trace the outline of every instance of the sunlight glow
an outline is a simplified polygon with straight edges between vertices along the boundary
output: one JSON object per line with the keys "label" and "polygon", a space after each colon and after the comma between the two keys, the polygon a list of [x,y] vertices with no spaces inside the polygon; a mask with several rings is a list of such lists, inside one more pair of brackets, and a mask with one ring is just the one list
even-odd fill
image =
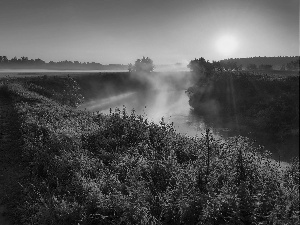
{"label": "sunlight glow", "polygon": [[217,40],[216,45],[217,51],[223,55],[224,55],[228,56],[236,51],[238,46],[238,42],[236,38],[233,36],[229,35],[226,35],[222,36]]}

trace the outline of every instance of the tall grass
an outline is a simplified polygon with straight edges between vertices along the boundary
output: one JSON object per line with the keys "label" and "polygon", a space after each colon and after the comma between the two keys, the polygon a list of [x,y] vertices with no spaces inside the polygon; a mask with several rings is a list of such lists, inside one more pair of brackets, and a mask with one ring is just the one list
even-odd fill
{"label": "tall grass", "polygon": [[[299,179],[298,160],[281,174],[275,164],[271,163],[266,152],[256,148],[248,139],[236,137],[225,140],[214,139],[208,130],[201,138],[191,138],[177,134],[172,126],[162,121],[158,124],[148,122],[147,118],[127,112],[125,108],[116,110],[107,115],[79,111],[53,96],[59,95],[63,89],[56,90],[57,95],[47,94],[52,87],[45,87],[41,81],[31,78],[26,80],[8,82],[5,86],[13,100],[22,124],[21,128],[24,144],[22,156],[29,161],[28,168],[31,172],[30,178],[22,183],[23,191],[18,200],[17,206],[12,213],[19,224],[295,224],[299,223]],[[46,78],[50,79],[62,79],[69,88],[67,78]],[[63,83],[58,80],[48,81],[44,83],[58,82]],[[78,90],[73,89],[75,97]]]}

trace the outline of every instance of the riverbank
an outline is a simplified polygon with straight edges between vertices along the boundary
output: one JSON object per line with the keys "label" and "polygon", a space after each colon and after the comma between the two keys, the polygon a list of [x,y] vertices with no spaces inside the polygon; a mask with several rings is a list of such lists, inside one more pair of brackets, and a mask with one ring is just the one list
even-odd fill
{"label": "riverbank", "polygon": [[200,82],[189,88],[188,92],[189,96],[189,103],[194,110],[195,114],[207,118],[208,123],[227,124],[226,127],[230,127],[238,133],[245,136],[252,137],[260,143],[265,144],[274,155],[276,155],[276,159],[287,160],[299,155],[299,76],[293,76],[283,77],[255,75],[243,72],[215,72],[210,75],[212,78],[205,82]]}
{"label": "riverbank", "polygon": [[[247,139],[240,137],[231,138],[225,141],[214,139],[208,130],[203,137],[191,138],[177,134],[172,126],[162,121],[158,124],[148,122],[147,118],[127,113],[125,109],[106,115],[75,110],[74,104],[81,100],[76,83],[70,78],[48,78],[40,79],[7,80],[0,88],[2,96],[8,96],[20,123],[19,130],[22,139],[21,158],[25,162],[24,171],[29,170],[29,176],[20,183],[22,187],[16,199],[10,199],[14,206],[8,212],[18,224],[93,224],[97,223],[110,224],[122,223],[129,224],[158,224],[235,223],[239,222],[272,223],[286,223],[295,224],[299,222],[298,206],[299,202],[299,178],[298,163],[291,164],[284,171],[270,160],[267,154],[256,148]],[[69,95],[62,95],[67,88],[74,91]],[[48,85],[61,83],[59,90]]]}

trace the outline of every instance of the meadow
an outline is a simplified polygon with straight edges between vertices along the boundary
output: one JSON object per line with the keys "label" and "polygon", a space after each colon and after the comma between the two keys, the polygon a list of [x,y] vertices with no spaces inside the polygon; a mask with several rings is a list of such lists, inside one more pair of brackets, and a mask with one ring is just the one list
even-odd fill
{"label": "meadow", "polygon": [[108,115],[77,110],[76,106],[84,101],[85,90],[80,90],[80,82],[70,77],[52,77],[45,76],[13,79],[1,79],[0,84],[0,96],[10,102],[17,117],[21,137],[20,152],[26,174],[19,181],[18,188],[5,190],[17,194],[5,200],[8,204],[8,214],[18,224],[299,224],[299,160],[295,159],[284,169],[277,163],[270,159],[270,153],[254,146],[249,139],[239,136],[230,138],[226,140],[213,138],[209,129],[200,137],[193,138],[177,134],[172,125],[161,120],[159,124],[150,122],[144,117],[131,112],[127,112],[125,108],[112,110]]}

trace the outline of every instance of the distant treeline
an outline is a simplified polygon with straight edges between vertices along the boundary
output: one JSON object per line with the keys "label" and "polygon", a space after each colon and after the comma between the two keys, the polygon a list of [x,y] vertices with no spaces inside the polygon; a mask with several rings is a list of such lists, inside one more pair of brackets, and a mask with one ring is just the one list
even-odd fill
{"label": "distant treeline", "polygon": [[52,61],[48,63],[39,58],[37,59],[29,59],[28,57],[24,57],[24,56],[20,58],[14,57],[10,59],[9,59],[5,56],[0,56],[0,69],[74,69],[79,70],[83,69],[94,70],[125,70],[129,67],[127,65],[117,64],[113,64],[103,65],[100,63],[91,62],[67,61],[68,60],[56,62]]}
{"label": "distant treeline", "polygon": [[231,63],[235,63],[242,68],[246,70],[273,70],[271,69],[278,70],[299,70],[299,56],[268,57],[263,57],[257,56],[259,57],[239,58],[231,58],[223,60],[220,60],[220,63],[226,63],[224,64],[231,62]]}

